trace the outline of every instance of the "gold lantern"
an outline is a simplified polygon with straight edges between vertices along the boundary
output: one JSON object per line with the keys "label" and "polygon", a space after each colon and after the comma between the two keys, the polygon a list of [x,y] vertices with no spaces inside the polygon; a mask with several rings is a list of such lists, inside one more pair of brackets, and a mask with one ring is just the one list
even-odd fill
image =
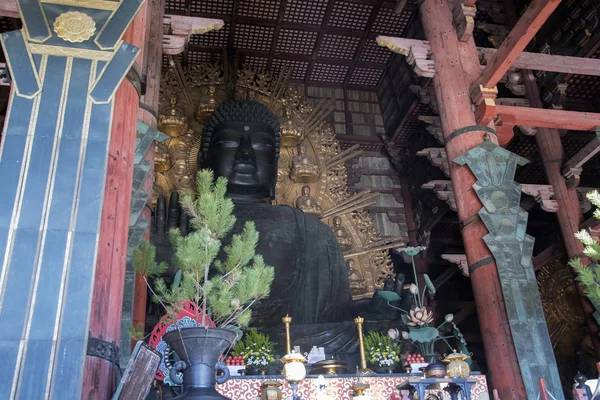
{"label": "gold lantern", "polygon": [[448,363],[447,369],[447,373],[449,377],[454,378],[468,378],[470,375],[470,368],[466,360],[471,357],[455,350],[451,354],[447,355],[442,361]]}
{"label": "gold lantern", "polygon": [[282,393],[280,387],[283,385],[277,381],[273,380],[266,380],[261,386],[261,393],[260,400],[282,400]]}

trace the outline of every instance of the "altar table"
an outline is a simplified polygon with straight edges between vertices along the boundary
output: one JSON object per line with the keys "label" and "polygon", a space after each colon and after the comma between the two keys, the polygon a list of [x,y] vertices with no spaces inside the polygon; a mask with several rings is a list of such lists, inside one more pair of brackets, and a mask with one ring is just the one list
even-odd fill
{"label": "altar table", "polygon": [[[291,389],[281,375],[276,376],[244,376],[232,378],[222,385],[217,385],[217,390],[223,395],[234,400],[254,400],[260,397],[261,384],[266,380],[276,380],[282,383],[283,399],[291,397]],[[369,394],[373,400],[388,400],[393,393],[398,393],[396,387],[401,384],[408,382],[409,377],[414,379],[415,375],[407,374],[382,374],[378,375],[361,375],[361,381],[370,385]],[[330,377],[325,376],[328,385],[327,395],[336,400],[352,400],[352,387],[358,380],[357,375],[338,375]],[[312,400],[317,399],[318,390],[317,383],[318,376],[309,375],[299,386],[299,396],[304,400]],[[477,381],[471,388],[471,400],[488,399],[488,389],[485,375],[473,375],[469,378]],[[481,393],[486,395],[480,397]]]}

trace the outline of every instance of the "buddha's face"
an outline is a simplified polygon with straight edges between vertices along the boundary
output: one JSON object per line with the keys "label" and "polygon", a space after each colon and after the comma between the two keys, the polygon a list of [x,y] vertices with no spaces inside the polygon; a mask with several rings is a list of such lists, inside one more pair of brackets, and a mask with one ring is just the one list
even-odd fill
{"label": "buddha's face", "polygon": [[265,126],[259,123],[230,122],[222,124],[216,131],[212,138],[207,156],[203,163],[203,167],[212,169],[217,177],[221,176],[228,179],[228,194],[232,199],[240,201],[248,200],[249,201],[268,198],[273,184],[276,172],[276,143],[272,132]]}

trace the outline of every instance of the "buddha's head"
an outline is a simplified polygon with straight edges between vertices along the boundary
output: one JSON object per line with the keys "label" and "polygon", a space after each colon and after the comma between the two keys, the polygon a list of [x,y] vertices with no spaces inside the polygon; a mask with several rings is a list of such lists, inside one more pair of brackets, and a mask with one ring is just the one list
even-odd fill
{"label": "buddha's head", "polygon": [[340,227],[342,225],[342,221],[340,217],[339,216],[336,216],[335,218],[334,216],[333,223],[335,227]]}
{"label": "buddha's head", "polygon": [[298,154],[302,155],[306,154],[306,148],[304,144],[300,144],[297,146]]}
{"label": "buddha's head", "polygon": [[305,196],[310,196],[310,194],[311,190],[309,185],[304,185],[301,190],[302,195]]}
{"label": "buddha's head", "polygon": [[198,166],[212,169],[217,177],[221,176],[228,179],[228,187],[227,194],[236,202],[251,202],[262,201],[269,198],[274,199],[277,176],[277,168],[280,149],[280,126],[277,117],[269,111],[267,107],[255,101],[231,101],[219,105],[208,119],[202,133],[202,146],[199,155]]}

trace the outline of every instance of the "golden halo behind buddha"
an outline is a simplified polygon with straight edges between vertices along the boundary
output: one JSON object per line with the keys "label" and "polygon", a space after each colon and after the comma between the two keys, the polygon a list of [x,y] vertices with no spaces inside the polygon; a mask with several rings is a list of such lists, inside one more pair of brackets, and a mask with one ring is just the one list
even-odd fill
{"label": "golden halo behind buddha", "polygon": [[[318,217],[325,223],[331,226],[347,260],[353,259],[352,294],[355,299],[371,297],[374,291],[383,287],[384,280],[391,275],[391,262],[388,252],[381,247],[382,239],[374,225],[372,218],[360,208],[349,207],[337,209],[339,205],[352,200],[347,187],[347,171],[343,162],[334,165],[328,164],[328,160],[340,158],[340,146],[331,127],[326,121],[333,111],[334,104],[333,100],[322,100],[313,107],[295,87],[286,82],[286,70],[278,77],[265,72],[256,72],[244,66],[237,73],[235,84],[230,84],[226,81],[224,67],[218,64],[199,64],[183,70],[183,77],[174,69],[164,73],[161,85],[161,114],[159,118],[159,129],[171,137],[160,145],[169,149],[171,169],[166,170],[163,162],[160,172],[156,171],[156,182],[161,188],[154,192],[161,193],[168,199],[172,190],[182,191],[195,188],[195,174],[203,124],[219,104],[229,99],[259,101],[281,120],[281,147],[274,205],[285,205],[299,208]],[[181,107],[172,101],[174,97],[180,99]]]}

